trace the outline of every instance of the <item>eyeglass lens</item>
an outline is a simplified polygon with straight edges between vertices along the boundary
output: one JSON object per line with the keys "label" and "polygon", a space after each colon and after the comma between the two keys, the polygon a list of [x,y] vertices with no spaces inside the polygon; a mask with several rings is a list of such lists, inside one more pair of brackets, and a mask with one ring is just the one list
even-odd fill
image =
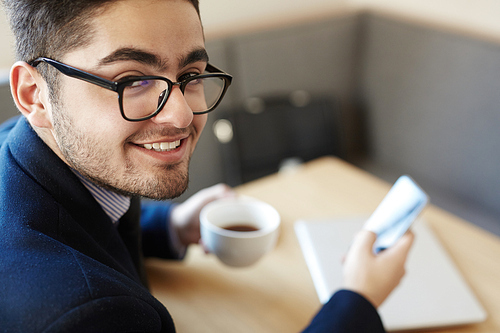
{"label": "eyeglass lens", "polygon": [[[122,105],[125,116],[130,119],[138,119],[149,116],[157,111],[161,106],[164,100],[168,95],[169,87],[167,81],[156,79],[149,80],[138,80],[130,82],[123,90],[122,99]],[[219,77],[205,77],[191,80],[185,84],[183,94],[188,105],[194,113],[202,113],[211,109],[219,100],[224,89],[225,81]]]}

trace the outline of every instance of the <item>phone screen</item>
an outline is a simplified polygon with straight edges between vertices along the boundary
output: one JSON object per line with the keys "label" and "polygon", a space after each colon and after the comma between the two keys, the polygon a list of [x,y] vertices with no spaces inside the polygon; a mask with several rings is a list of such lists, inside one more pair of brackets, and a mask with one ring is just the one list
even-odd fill
{"label": "phone screen", "polygon": [[428,196],[415,182],[411,177],[404,175],[399,178],[370,217],[365,223],[364,228],[377,233],[377,239],[374,245],[374,252],[377,253],[390,247],[408,230],[413,222],[427,204],[429,200]]}

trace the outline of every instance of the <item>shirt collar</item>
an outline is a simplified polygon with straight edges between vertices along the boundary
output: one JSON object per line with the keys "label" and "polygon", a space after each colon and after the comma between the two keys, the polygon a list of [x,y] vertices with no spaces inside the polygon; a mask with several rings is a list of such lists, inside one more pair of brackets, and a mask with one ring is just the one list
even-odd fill
{"label": "shirt collar", "polygon": [[100,205],[105,212],[110,218],[113,224],[117,224],[120,218],[126,213],[130,206],[130,197],[118,194],[114,192],[101,187],[95,184],[86,178],[77,171],[73,169],[72,170],[77,176],[83,184],[90,192],[95,199]]}

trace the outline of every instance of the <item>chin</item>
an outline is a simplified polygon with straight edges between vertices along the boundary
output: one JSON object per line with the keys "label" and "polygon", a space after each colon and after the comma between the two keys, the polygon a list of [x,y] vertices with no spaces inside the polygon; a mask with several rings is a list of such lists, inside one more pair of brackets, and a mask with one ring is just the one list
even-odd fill
{"label": "chin", "polygon": [[188,186],[188,180],[183,184],[177,184],[174,186],[166,188],[164,187],[159,187],[145,193],[141,196],[149,199],[158,200],[165,200],[177,198],[181,195],[187,190]]}
{"label": "chin", "polygon": [[164,168],[159,176],[144,183],[133,191],[137,195],[147,198],[157,200],[164,200],[176,198],[183,194],[188,189],[189,179],[188,168],[170,167]]}

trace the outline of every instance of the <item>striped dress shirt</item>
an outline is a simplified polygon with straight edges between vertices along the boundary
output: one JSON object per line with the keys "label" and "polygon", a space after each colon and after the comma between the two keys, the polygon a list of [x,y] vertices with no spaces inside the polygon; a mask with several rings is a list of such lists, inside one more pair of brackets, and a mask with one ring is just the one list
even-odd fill
{"label": "striped dress shirt", "polygon": [[94,198],[98,202],[105,212],[110,218],[113,224],[117,224],[120,218],[126,213],[130,206],[130,202],[131,198],[126,196],[122,195],[116,193],[98,186],[86,178],[77,171],[73,169],[72,170],[77,176],[84,185],[91,193]]}
{"label": "striped dress shirt", "polygon": [[[118,224],[120,218],[126,213],[130,206],[130,202],[131,198],[103,188],[95,184],[86,178],[77,171],[71,168],[71,169],[89,191],[105,212],[110,218],[114,225]],[[187,246],[183,245],[169,220],[167,218],[167,227],[169,231],[168,234],[172,248],[175,250],[178,259],[182,259],[186,254]]]}

